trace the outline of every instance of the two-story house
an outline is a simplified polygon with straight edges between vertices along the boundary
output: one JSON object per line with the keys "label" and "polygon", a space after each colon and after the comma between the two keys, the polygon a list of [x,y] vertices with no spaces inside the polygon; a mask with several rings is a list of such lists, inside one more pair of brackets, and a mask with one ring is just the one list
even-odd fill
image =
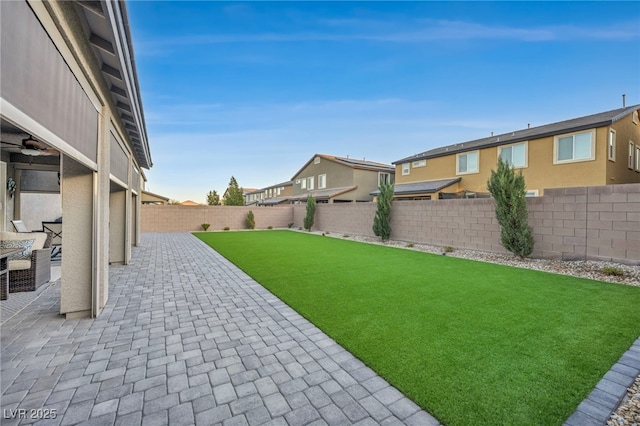
{"label": "two-story house", "polygon": [[254,205],[258,205],[263,199],[263,189],[252,189],[248,188],[250,189],[243,190],[243,194],[244,202],[245,206]]}
{"label": "two-story house", "polygon": [[371,192],[378,188],[381,182],[393,182],[396,169],[391,165],[371,161],[320,154],[316,154],[292,177],[293,187],[292,201],[297,202],[304,202],[310,194],[318,203],[361,202],[372,201]]}
{"label": "two-story house", "polygon": [[258,204],[262,205],[271,206],[275,205],[290,203],[293,193],[293,181],[288,181],[267,187],[262,189],[262,201]]}
{"label": "two-story house", "polygon": [[418,199],[437,199],[487,194],[487,184],[491,170],[495,170],[499,157],[524,174],[528,196],[542,195],[545,188],[603,185],[629,183],[640,183],[640,139],[639,104],[559,122],[520,130],[434,149],[393,162],[396,168],[395,200]]}

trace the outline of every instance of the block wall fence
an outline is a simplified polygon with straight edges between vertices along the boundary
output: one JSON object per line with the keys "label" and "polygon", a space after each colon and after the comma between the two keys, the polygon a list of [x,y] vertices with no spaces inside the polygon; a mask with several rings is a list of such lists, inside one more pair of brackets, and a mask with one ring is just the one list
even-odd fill
{"label": "block wall fence", "polygon": [[[605,260],[640,266],[640,184],[547,189],[544,196],[527,199],[530,224],[533,228],[535,247],[532,257],[538,258],[572,260]],[[467,199],[462,200],[414,201],[394,201],[392,208],[392,239],[410,242],[502,253],[508,252],[500,245],[500,228],[495,218],[494,201],[490,199]],[[211,223],[210,231],[218,231],[227,226],[231,229],[245,229],[245,217],[250,209],[255,213],[256,229],[285,228],[292,222],[294,228],[303,227],[306,205],[292,205],[273,207],[173,206],[143,205],[141,213],[141,232],[180,232],[201,231],[201,223]],[[373,236],[372,225],[376,209],[376,203],[347,203],[343,204],[317,204],[314,229],[350,235]]]}

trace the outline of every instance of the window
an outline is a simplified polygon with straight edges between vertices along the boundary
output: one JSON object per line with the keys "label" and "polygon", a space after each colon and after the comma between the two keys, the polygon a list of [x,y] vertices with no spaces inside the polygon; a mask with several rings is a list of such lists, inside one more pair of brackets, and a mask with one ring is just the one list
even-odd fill
{"label": "window", "polygon": [[314,188],[314,177],[308,177],[307,180],[307,187],[309,190],[313,190]]}
{"label": "window", "polygon": [[587,161],[595,159],[594,152],[594,131],[586,131],[588,132],[557,136],[554,140],[554,164],[581,161]]}
{"label": "window", "polygon": [[539,191],[537,190],[527,190],[525,194],[526,197],[538,197],[539,195]]}
{"label": "window", "polygon": [[611,161],[615,161],[616,143],[616,135],[615,130],[611,129],[609,130],[608,149],[608,159]]}
{"label": "window", "polygon": [[635,110],[633,113],[632,118],[632,122],[637,125],[639,124],[639,121],[638,110]]}
{"label": "window", "polygon": [[321,160],[320,157],[315,157],[314,160],[314,164],[319,164]]}
{"label": "window", "polygon": [[412,165],[413,168],[425,167],[426,165],[426,160],[418,160],[413,162]]}
{"label": "window", "polygon": [[273,194],[272,189],[269,189],[268,192],[269,199],[270,198],[274,195]]}
{"label": "window", "polygon": [[402,166],[402,175],[409,175],[410,173],[410,163],[403,163]]}
{"label": "window", "polygon": [[629,141],[628,156],[628,168],[632,170],[634,169],[634,158],[635,144],[631,141]]}
{"label": "window", "polygon": [[318,176],[318,187],[319,189],[323,189],[326,188],[326,174],[323,174]]}
{"label": "window", "polygon": [[379,172],[378,185],[379,186],[381,186],[383,184],[390,184],[391,182],[391,173]]}
{"label": "window", "polygon": [[307,185],[306,187],[307,179],[305,178],[303,179],[301,179],[301,189],[306,189]]}
{"label": "window", "polygon": [[478,151],[475,151],[457,155],[457,174],[477,173],[479,171],[478,164]]}
{"label": "window", "polygon": [[501,147],[499,149],[499,156],[502,160],[506,162],[511,166],[516,168],[527,167],[527,143],[521,143],[513,145]]}
{"label": "window", "polygon": [[635,154],[635,168],[636,172],[640,172],[640,145],[636,145]]}

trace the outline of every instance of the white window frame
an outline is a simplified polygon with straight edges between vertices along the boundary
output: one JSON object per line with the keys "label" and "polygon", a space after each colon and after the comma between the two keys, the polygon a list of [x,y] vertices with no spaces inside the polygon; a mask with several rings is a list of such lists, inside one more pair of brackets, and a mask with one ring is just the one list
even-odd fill
{"label": "white window frame", "polygon": [[411,174],[411,163],[402,163],[402,176],[407,176]]}
{"label": "white window frame", "polygon": [[384,177],[382,176],[386,176],[386,183],[391,183],[391,173],[387,172],[379,172],[378,175],[378,187],[379,187],[384,183],[382,178]]}
{"label": "white window frame", "polygon": [[326,187],[326,174],[322,174],[318,176],[318,189],[325,189]]}
{"label": "white window frame", "polygon": [[301,181],[301,189],[306,189],[307,187],[307,180],[306,178],[302,178]]}
{"label": "white window frame", "polygon": [[[558,135],[554,136],[553,157],[553,164],[563,164],[579,162],[594,161],[595,159],[595,146],[596,136],[595,129],[586,130]],[[566,160],[558,160],[558,148],[559,140],[566,137],[573,136],[574,138],[574,152],[575,150],[575,135],[585,134],[586,133],[590,133],[591,145],[590,149],[591,153],[591,156],[587,158],[583,158],[577,159],[574,158]]]}
{"label": "white window frame", "polygon": [[313,190],[314,188],[314,177],[312,176],[307,178],[307,189],[309,190]]}
{"label": "white window frame", "polygon": [[425,167],[426,165],[426,159],[421,159],[423,160],[419,160],[412,162],[411,167],[414,168]]}
{"label": "white window frame", "polygon": [[[475,174],[479,173],[480,167],[479,168],[480,158],[480,153],[479,149],[474,151],[469,151],[462,153],[456,154],[456,175],[460,175]],[[460,171],[460,157],[475,153],[477,159],[476,166],[475,170],[469,171],[467,163],[467,171]]]}
{"label": "white window frame", "polygon": [[535,189],[537,190],[526,190],[525,197],[538,197],[539,195],[539,190]]}
{"label": "white window frame", "polygon": [[640,124],[639,123],[639,119],[638,110],[634,110],[632,116],[632,122],[636,125]]}
{"label": "white window frame", "polygon": [[610,128],[608,134],[607,146],[607,150],[608,160],[611,161],[615,162],[616,156],[616,133],[615,129]]}
{"label": "white window frame", "polygon": [[510,166],[511,165],[514,169],[527,168],[528,166],[528,141],[524,141],[526,142],[522,142],[501,146],[499,146],[497,152],[497,159],[501,158],[501,154],[503,149],[512,147],[520,145],[524,145],[524,151],[525,149],[524,158],[524,164],[520,166],[516,166],[512,164],[513,155],[512,157]]}
{"label": "white window frame", "polygon": [[635,144],[633,141],[629,140],[628,149],[628,167],[630,170],[634,170],[634,162]]}
{"label": "white window frame", "polygon": [[635,170],[636,172],[640,172],[640,144],[637,144],[636,147],[635,156],[636,154],[635,161]]}
{"label": "white window frame", "polygon": [[320,164],[321,160],[321,158],[319,157],[315,157],[314,160],[314,164]]}

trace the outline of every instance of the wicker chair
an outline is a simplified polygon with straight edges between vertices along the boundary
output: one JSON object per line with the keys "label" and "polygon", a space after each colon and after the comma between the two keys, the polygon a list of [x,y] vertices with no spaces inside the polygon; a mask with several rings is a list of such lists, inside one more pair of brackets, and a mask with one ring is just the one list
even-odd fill
{"label": "wicker chair", "polygon": [[47,246],[51,239],[50,236],[44,233],[15,233],[1,232],[0,237],[3,239],[18,239],[22,240],[27,239],[31,236],[36,238],[37,242],[31,252],[31,257],[27,260],[9,260],[8,264],[9,274],[9,293],[28,291],[33,291],[42,285],[50,281],[51,273],[51,248]]}

